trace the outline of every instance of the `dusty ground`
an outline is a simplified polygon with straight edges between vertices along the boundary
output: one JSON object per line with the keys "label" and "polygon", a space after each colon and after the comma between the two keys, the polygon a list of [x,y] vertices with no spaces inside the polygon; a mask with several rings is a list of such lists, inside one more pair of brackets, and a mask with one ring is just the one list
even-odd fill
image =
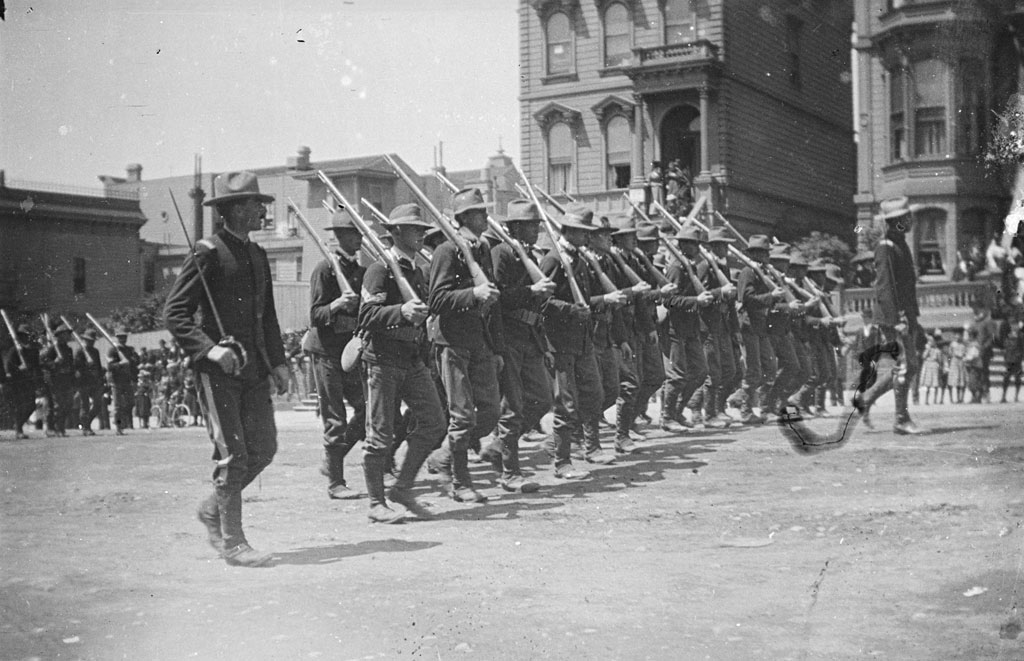
{"label": "dusty ground", "polygon": [[[365,521],[366,501],[328,501],[317,465],[321,450],[311,413],[280,413],[280,453],[261,481],[246,491],[246,532],[257,549],[275,551],[275,566],[260,570],[232,568],[215,558],[193,513],[206,484],[209,444],[201,430],[141,432],[125,437],[11,440],[9,431],[0,443],[0,656],[4,659],[472,659],[1023,659],[1020,606],[1024,560],[1023,404],[917,408],[917,419],[936,433],[912,439],[862,431],[844,448],[812,458],[796,456],[775,428],[671,437],[653,432],[643,454],[603,469],[586,483],[557,484],[531,444],[524,451],[544,487],[538,495],[510,496],[495,487],[483,465],[474,469],[493,501],[483,506],[462,506],[438,496],[436,479],[424,474],[422,495],[442,516],[435,522],[373,527]],[[348,472],[360,486],[359,452],[354,452]],[[880,411],[875,418],[886,429],[891,415]]]}

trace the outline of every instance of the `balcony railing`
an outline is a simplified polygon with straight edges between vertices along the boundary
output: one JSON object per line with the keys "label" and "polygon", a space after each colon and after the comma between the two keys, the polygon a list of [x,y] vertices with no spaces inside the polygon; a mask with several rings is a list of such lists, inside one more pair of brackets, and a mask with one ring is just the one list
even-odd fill
{"label": "balcony railing", "polygon": [[[923,315],[929,310],[957,309],[968,310],[974,302],[991,303],[994,292],[992,283],[986,279],[980,281],[917,284],[918,305]],[[849,312],[861,312],[871,308],[874,300],[874,291],[870,288],[852,288],[845,291],[845,309]]]}
{"label": "balcony railing", "polygon": [[646,48],[632,49],[636,56],[635,60],[640,66],[665,62],[700,62],[718,59],[718,47],[709,41],[705,40]]}

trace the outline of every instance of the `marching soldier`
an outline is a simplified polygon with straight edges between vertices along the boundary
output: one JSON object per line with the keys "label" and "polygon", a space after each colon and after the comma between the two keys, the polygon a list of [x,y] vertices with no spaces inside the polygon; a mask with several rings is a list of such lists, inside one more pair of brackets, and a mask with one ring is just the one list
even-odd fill
{"label": "marching soldier", "polygon": [[[424,322],[428,315],[426,278],[415,262],[430,224],[422,218],[420,207],[414,204],[402,204],[391,211],[386,228],[393,238],[393,245],[387,249],[420,300],[405,301],[396,279],[382,260],[369,265],[364,275],[358,329],[363,334],[364,344],[361,358],[366,379],[367,397],[367,434],[363,455],[364,474],[370,501],[370,522],[395,523],[403,521],[404,515],[388,507],[385,497],[401,505],[420,519],[429,519],[432,515],[416,501],[411,492],[418,471],[437,443],[444,437],[445,425],[440,399],[426,361],[429,353]],[[407,405],[414,424],[405,439],[409,446],[395,483],[385,494],[384,473],[390,459],[399,407],[403,400]]]}
{"label": "marching soldier", "polygon": [[[202,410],[214,448],[214,491],[200,503],[197,516],[207,529],[209,541],[229,565],[255,567],[267,564],[272,556],[255,551],[248,543],[242,527],[242,492],[272,461],[278,447],[271,392],[271,382],[279,395],[287,391],[289,374],[274,301],[269,262],[264,250],[248,239],[250,232],[262,228],[271,196],[260,193],[256,174],[249,172],[229,172],[216,176],[213,196],[203,204],[214,207],[225,223],[219,232],[197,242],[194,252],[188,256],[167,298],[164,313],[166,326],[193,364],[198,376]],[[202,309],[201,323],[196,323],[195,313]]]}
{"label": "marching soldier", "polygon": [[[335,256],[343,277],[351,287],[343,294],[333,262],[326,258],[317,264],[310,277],[310,331],[304,336],[302,349],[310,356],[323,428],[324,455],[321,472],[328,480],[328,496],[333,499],[354,499],[362,494],[348,486],[344,476],[344,459],[352,448],[365,438],[365,402],[361,377],[358,368],[345,373],[341,364],[342,354],[357,327],[360,292],[365,269],[356,260],[362,244],[362,236],[347,210],[339,209],[333,213],[330,226],[338,243]],[[347,420],[346,400],[353,410],[352,420]]]}
{"label": "marching soldier", "polygon": [[84,344],[75,351],[75,382],[78,388],[79,413],[78,417],[79,425],[82,429],[82,436],[96,436],[92,430],[92,421],[99,413],[100,402],[103,398],[103,365],[99,360],[99,350],[95,348],[96,340],[96,332],[91,328],[86,328],[81,337]]}
{"label": "marching soldier", "polygon": [[2,356],[4,370],[7,376],[5,387],[8,409],[11,414],[16,439],[24,439],[28,438],[23,429],[24,424],[28,421],[35,409],[36,392],[42,387],[43,383],[39,349],[32,339],[31,328],[26,324],[20,324],[15,331],[17,344],[9,347]]}
{"label": "marching soldier", "polygon": [[[637,346],[633,348],[637,355],[638,388],[633,416],[634,420],[646,413],[649,400],[658,392],[665,380],[665,366],[662,357],[658,326],[657,308],[664,295],[673,291],[675,286],[669,283],[657,288],[659,280],[655,272],[656,266],[652,263],[658,255],[659,240],[657,226],[652,223],[642,222],[637,224],[636,247],[647,259],[641,260],[642,268],[636,270],[653,289],[637,295],[635,314]],[[633,421],[629,421],[632,429]]]}
{"label": "marching soldier", "polygon": [[135,385],[139,360],[138,355],[133,348],[127,345],[128,331],[123,328],[118,328],[115,332],[116,346],[112,346],[107,353],[107,375],[112,394],[112,403],[114,410],[115,429],[116,435],[124,435],[124,429],[133,427],[132,415]]}
{"label": "marching soldier", "polygon": [[[791,335],[800,367],[801,380],[796,389],[787,399],[788,404],[798,407],[806,417],[812,418],[816,416],[814,409],[814,392],[821,381],[822,373],[812,346],[812,338],[823,321],[818,305],[819,298],[812,298],[804,302],[803,307],[792,319]],[[803,255],[798,252],[792,252],[789,257],[785,274],[802,288],[808,272],[809,263]]]}
{"label": "marching soldier", "polygon": [[53,435],[65,437],[74,397],[74,354],[68,343],[72,335],[71,329],[62,323],[52,331],[56,341],[45,349],[40,356],[45,381],[50,397],[50,414],[49,427]]}
{"label": "marching soldier", "polygon": [[[821,315],[808,313],[807,319],[811,326],[809,338],[813,362],[820,374],[811,404],[816,415],[827,416],[825,405],[827,391],[835,389],[838,368],[835,349],[842,344],[839,335],[839,320]],[[827,271],[827,264],[820,259],[812,262],[808,269],[808,278],[823,292],[828,293],[832,286],[832,280]]]}
{"label": "marching soldier", "polygon": [[[546,276],[555,282],[555,291],[544,307],[544,327],[554,355],[554,402],[553,437],[545,443],[545,449],[555,462],[555,478],[574,480],[589,478],[590,472],[574,468],[571,459],[571,447],[574,434],[580,428],[587,445],[600,447],[598,423],[602,410],[603,391],[594,352],[591,312],[586,302],[591,300],[591,275],[579,252],[594,227],[577,214],[569,212],[560,219],[563,243],[561,247],[572,273],[567,273],[555,247],[541,261],[540,267]],[[584,300],[578,303],[573,296],[569,277],[573,277]]]}
{"label": "marching soldier", "polygon": [[[766,419],[753,413],[753,407],[758,404],[758,391],[774,374],[772,345],[768,335],[767,312],[785,296],[779,287],[771,287],[747,264],[740,272],[737,283],[740,312],[739,318],[745,350],[745,369],[741,387],[743,393],[740,404],[741,420],[744,424],[762,424]],[[764,235],[754,235],[748,238],[747,254],[752,261],[760,265],[766,264],[769,253],[769,238]],[[761,402],[765,411],[769,402]]]}
{"label": "marching soldier", "polygon": [[458,232],[469,245],[476,261],[490,282],[475,285],[472,275],[457,246],[452,241],[439,245],[431,258],[430,283],[431,339],[435,345],[439,372],[448,400],[449,423],[446,441],[430,461],[448,481],[449,495],[458,502],[486,502],[487,498],[474,489],[468,466],[468,450],[494,429],[500,416],[500,397],[498,382],[503,341],[500,312],[492,305],[498,300],[499,290],[494,286],[490,251],[480,237],[487,227],[487,206],[477,188],[459,190],[453,201],[454,218],[459,225]]}
{"label": "marching soldier", "polygon": [[918,323],[919,312],[916,294],[916,273],[912,254],[905,238],[914,220],[906,197],[884,200],[880,206],[888,230],[875,249],[874,321],[881,335],[881,344],[870,348],[860,355],[862,367],[866,369],[876,360],[874,382],[865,384],[866,390],[855,393],[854,404],[865,418],[874,402],[891,388],[894,392],[896,403],[894,430],[897,434],[920,434],[920,430],[910,417],[908,406],[908,388],[919,368],[919,360],[916,347],[923,330]]}
{"label": "marching soldier", "polygon": [[[779,301],[767,312],[766,319],[769,339],[776,359],[776,369],[762,408],[764,414],[764,404],[771,413],[778,413],[791,395],[795,393],[806,380],[805,365],[801,362],[798,342],[794,337],[793,328],[803,323],[801,317],[805,310],[804,304],[797,300]],[[776,245],[769,255],[771,265],[780,273],[784,273],[790,261],[788,246]],[[786,287],[785,283],[780,283],[780,287]]]}
{"label": "marching soldier", "polygon": [[700,309],[711,305],[715,297],[711,292],[698,290],[697,274],[689,270],[699,254],[699,244],[705,240],[702,231],[695,227],[685,227],[673,236],[684,258],[691,264],[683,264],[674,259],[669,265],[666,275],[670,281],[676,285],[676,291],[666,296],[663,301],[668,309],[671,335],[669,357],[669,364],[663,397],[663,416],[684,427],[693,425],[684,419],[681,411],[694,393],[703,383],[709,373],[701,338],[701,326]]}
{"label": "marching soldier", "polygon": [[[550,409],[553,401],[551,380],[546,367],[547,341],[543,325],[543,304],[554,290],[555,283],[546,277],[534,284],[514,248],[501,242],[491,250],[496,283],[501,292],[500,303],[505,336],[504,366],[501,372],[501,414],[498,424],[498,439],[500,443],[501,485],[506,491],[529,493],[540,489],[538,484],[523,477],[519,463],[519,440],[523,432],[533,428]],[[525,247],[528,255],[532,258],[542,218],[538,209],[531,201],[520,199],[508,203],[506,223],[510,235]]]}

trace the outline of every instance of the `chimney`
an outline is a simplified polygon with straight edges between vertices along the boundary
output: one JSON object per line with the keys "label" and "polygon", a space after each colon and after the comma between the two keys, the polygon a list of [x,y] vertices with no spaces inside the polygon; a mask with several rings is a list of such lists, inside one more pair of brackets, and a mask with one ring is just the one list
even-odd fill
{"label": "chimney", "polygon": [[289,169],[296,170],[307,170],[311,169],[310,162],[310,155],[311,151],[309,147],[305,146],[298,146],[296,155],[288,157],[286,161],[286,165]]}
{"label": "chimney", "polygon": [[126,166],[126,172],[127,174],[126,181],[132,183],[141,182],[142,165],[137,163],[133,163]]}

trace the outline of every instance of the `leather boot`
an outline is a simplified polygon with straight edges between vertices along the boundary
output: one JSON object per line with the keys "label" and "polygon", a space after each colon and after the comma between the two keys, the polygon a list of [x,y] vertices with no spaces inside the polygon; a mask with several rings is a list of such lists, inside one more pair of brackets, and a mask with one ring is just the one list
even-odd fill
{"label": "leather boot", "polygon": [[472,479],[468,466],[468,450],[464,447],[454,447],[450,451],[453,479],[448,493],[456,502],[464,502],[483,503],[487,501],[487,497],[474,490]]}
{"label": "leather boot", "polygon": [[416,477],[422,465],[431,451],[431,445],[421,443],[409,446],[395,483],[387,492],[387,499],[405,508],[417,518],[423,520],[429,520],[434,518],[433,514],[416,500],[411,491]]}
{"label": "leather boot", "polygon": [[364,473],[366,486],[370,501],[370,508],[368,516],[371,523],[401,523],[404,516],[388,507],[385,497],[384,476],[386,457],[378,455],[365,454],[363,461]]}
{"label": "leather boot", "polygon": [[670,392],[668,388],[663,388],[662,395],[660,413],[660,427],[662,431],[677,433],[681,433],[685,430],[675,419],[676,414],[675,410],[677,402],[677,394]]}
{"label": "leather boot", "polygon": [[216,495],[217,506],[220,517],[221,530],[224,542],[223,556],[227,563],[232,566],[255,567],[263,566],[270,562],[272,555],[259,553],[250,546],[246,540],[242,528],[242,501],[241,490],[234,490],[218,489]]}
{"label": "leather boot", "polygon": [[440,475],[445,486],[449,486],[453,480],[452,455],[447,438],[445,438],[439,447],[433,450],[427,458],[426,463],[429,472]]}
{"label": "leather boot", "polygon": [[908,435],[916,435],[923,432],[916,426],[910,417],[908,406],[908,390],[907,386],[897,384],[894,389],[895,403],[895,419],[894,430],[897,434]]}
{"label": "leather boot", "polygon": [[502,461],[503,467],[500,484],[504,490],[511,492],[531,493],[539,490],[540,485],[534,481],[528,480],[522,475],[519,460],[518,437],[513,437],[503,443]]}
{"label": "leather boot", "polygon": [[324,457],[320,470],[321,474],[328,478],[328,486],[327,493],[331,499],[356,499],[362,495],[359,491],[349,488],[344,478],[344,461],[345,453],[344,449],[326,445],[324,449]]}
{"label": "leather boot", "polygon": [[224,550],[224,540],[222,535],[219,511],[215,492],[201,502],[197,510],[197,518],[206,527],[209,545],[221,555]]}

